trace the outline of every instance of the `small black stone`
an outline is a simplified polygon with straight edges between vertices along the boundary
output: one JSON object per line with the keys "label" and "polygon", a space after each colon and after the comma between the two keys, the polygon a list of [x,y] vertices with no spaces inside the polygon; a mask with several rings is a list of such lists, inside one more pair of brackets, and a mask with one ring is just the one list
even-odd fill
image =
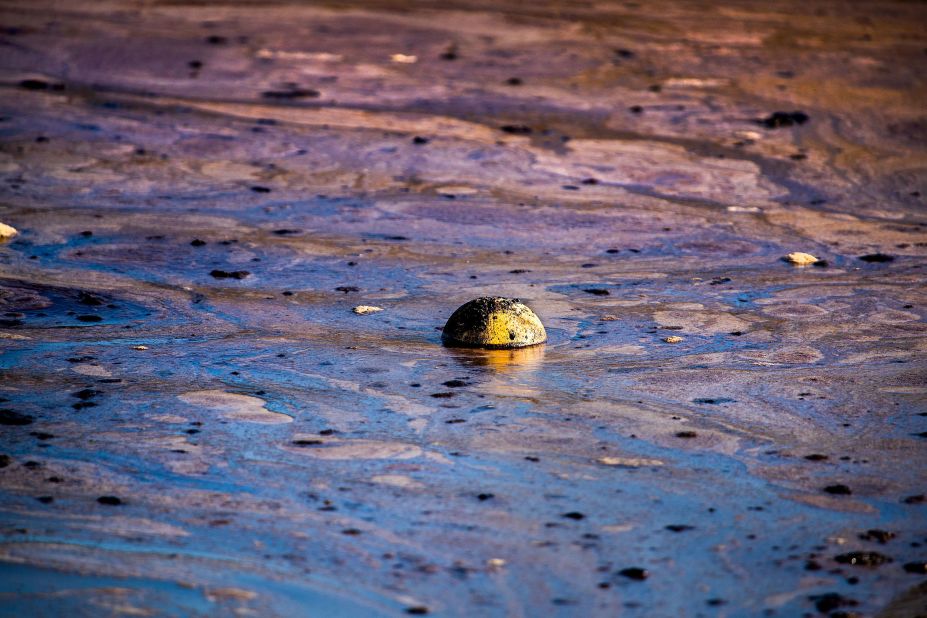
{"label": "small black stone", "polygon": [[889,255],[880,253],[876,253],[872,254],[868,254],[864,255],[858,257],[859,260],[869,263],[885,263],[893,261],[895,259],[894,256]]}
{"label": "small black stone", "polygon": [[101,504],[106,505],[114,506],[123,504],[122,500],[115,496],[101,496],[97,498],[97,502]]}
{"label": "small black stone", "polygon": [[809,599],[814,602],[817,610],[821,613],[827,614],[836,609],[846,606],[855,606],[859,603],[854,600],[844,597],[838,593],[831,592],[819,595],[810,596]]}
{"label": "small black stone", "polygon": [[639,567],[629,567],[619,571],[618,574],[622,576],[633,580],[642,581],[648,578],[649,574],[647,570]]}
{"label": "small black stone", "polygon": [[896,537],[896,534],[892,532],[878,529],[871,529],[859,535],[859,538],[863,540],[875,541],[881,544],[884,544]]}
{"label": "small black stone", "polygon": [[502,125],[500,128],[501,131],[511,134],[518,135],[527,135],[533,132],[532,128],[525,125],[517,124],[511,124],[509,125]]}
{"label": "small black stone", "polygon": [[302,88],[293,88],[295,89],[265,91],[261,93],[261,96],[266,99],[277,100],[290,100],[304,98],[316,98],[320,96],[320,92],[314,89]]}
{"label": "small black stone", "polygon": [[877,567],[883,564],[892,562],[892,558],[878,552],[860,551],[855,551],[835,556],[835,561],[842,564],[848,564],[856,566]]}
{"label": "small black stone", "polygon": [[809,120],[809,116],[803,112],[799,111],[787,112],[778,111],[765,118],[758,121],[764,127],[772,129],[803,124]]}
{"label": "small black stone", "polygon": [[23,426],[31,424],[35,418],[31,416],[19,413],[9,409],[0,409],[0,425],[13,426]]}
{"label": "small black stone", "polygon": [[210,272],[211,276],[217,279],[223,279],[230,278],[238,280],[244,279],[250,275],[249,271],[242,270],[238,271],[231,271],[231,272],[215,269]]}

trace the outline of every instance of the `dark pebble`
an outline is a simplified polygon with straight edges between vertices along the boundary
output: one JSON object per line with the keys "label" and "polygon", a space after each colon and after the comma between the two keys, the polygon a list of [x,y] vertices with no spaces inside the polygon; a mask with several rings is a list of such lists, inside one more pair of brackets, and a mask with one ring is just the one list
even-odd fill
{"label": "dark pebble", "polygon": [[819,595],[810,596],[809,599],[814,603],[817,610],[821,613],[827,614],[836,609],[847,606],[855,606],[859,603],[852,599],[847,598],[837,593],[832,592]]}
{"label": "dark pebble", "polygon": [[428,138],[421,136],[416,136],[412,138],[412,143],[418,145],[422,145],[426,144],[430,141]]}
{"label": "dark pebble", "polygon": [[606,289],[592,288],[584,289],[582,290],[589,294],[600,296],[605,296],[610,295],[610,291]]}
{"label": "dark pebble", "polygon": [[92,323],[101,322],[103,318],[101,316],[89,314],[80,315],[76,316],[77,321]]}
{"label": "dark pebble", "polygon": [[921,495],[916,495],[908,496],[902,499],[902,503],[911,505],[924,503],[927,499],[923,494],[919,494]]}
{"label": "dark pebble", "polygon": [[199,239],[193,239],[195,240],[191,241],[190,245],[196,247],[201,247],[207,244],[206,242]]}
{"label": "dark pebble", "polygon": [[461,380],[453,379],[455,380],[449,380],[442,383],[445,386],[451,388],[457,388],[464,387],[470,385],[466,382]]}
{"label": "dark pebble", "polygon": [[477,495],[478,500],[483,501],[489,500],[493,498],[494,498],[494,494],[490,493],[482,493]]}
{"label": "dark pebble", "polygon": [[693,431],[680,431],[674,435],[679,438],[684,438],[688,439],[697,437],[697,433]]}
{"label": "dark pebble", "polygon": [[836,495],[852,495],[852,490],[848,486],[841,484],[835,484],[833,485],[829,485],[823,488],[824,492]]}
{"label": "dark pebble", "polygon": [[694,526],[682,524],[675,524],[671,525],[664,526],[667,530],[678,533],[694,529]]}
{"label": "dark pebble", "polygon": [[521,135],[526,135],[532,133],[532,129],[528,126],[518,124],[520,125],[504,125],[499,128],[503,131],[510,134]]}
{"label": "dark pebble", "polygon": [[346,294],[352,292],[358,292],[359,288],[352,286],[340,286],[335,288],[335,290]]}
{"label": "dark pebble", "polygon": [[123,503],[121,499],[115,496],[101,496],[97,498],[97,502],[104,505],[109,505],[113,506],[120,505]]}
{"label": "dark pebble", "polygon": [[412,606],[414,607],[409,607],[405,609],[405,614],[416,615],[425,615],[429,614],[429,609],[424,606]]}
{"label": "dark pebble", "polygon": [[889,255],[880,253],[876,253],[872,254],[868,254],[864,255],[858,257],[859,260],[869,263],[885,263],[893,261],[895,259],[894,256]]}
{"label": "dark pebble", "polygon": [[633,580],[642,581],[648,578],[649,574],[647,570],[642,568],[636,567],[629,567],[631,568],[626,568],[619,571],[618,574],[622,576]]}
{"label": "dark pebble", "polygon": [[922,575],[927,574],[927,561],[916,561],[912,562],[904,563],[903,567],[906,572],[914,574],[920,574]]}
{"label": "dark pebble", "polygon": [[848,564],[856,566],[875,567],[892,562],[892,558],[878,552],[860,551],[855,551],[835,556],[835,561],[842,564]]}
{"label": "dark pebble", "polygon": [[38,501],[44,504],[49,504],[53,502],[54,498],[51,496],[41,496],[37,498]]}
{"label": "dark pebble", "polygon": [[256,193],[270,193],[271,189],[270,188],[265,186],[256,185],[250,187],[250,190]]}
{"label": "dark pebble", "polygon": [[818,454],[810,454],[805,456],[804,455],[804,459],[816,462],[820,461],[824,461],[828,459],[828,455]]}
{"label": "dark pebble", "polygon": [[803,124],[809,120],[809,116],[803,112],[799,111],[787,112],[778,111],[759,121],[761,125],[771,129]]}
{"label": "dark pebble", "polygon": [[896,534],[892,532],[878,529],[871,529],[859,535],[859,538],[863,540],[874,541],[883,544],[896,537]]}
{"label": "dark pebble", "polygon": [[572,519],[578,521],[584,519],[585,515],[583,513],[572,511],[574,512],[570,512],[562,514],[562,517]]}
{"label": "dark pebble", "polygon": [[320,92],[313,89],[292,89],[290,90],[277,90],[265,91],[261,93],[261,96],[266,99],[279,100],[290,100],[304,98],[316,98],[320,96]]}
{"label": "dark pebble", "polygon": [[27,79],[20,82],[19,83],[20,88],[27,90],[31,90],[35,91],[40,90],[53,90],[57,91],[64,90],[64,85],[59,83],[54,83],[50,84],[42,80],[34,79]]}
{"label": "dark pebble", "polygon": [[242,270],[238,271],[226,271],[215,269],[210,272],[211,276],[217,279],[223,279],[230,278],[239,280],[243,279],[247,277],[251,274],[249,271]]}
{"label": "dark pebble", "polygon": [[32,416],[19,413],[9,409],[0,409],[0,425],[15,426],[23,426],[31,424],[34,420]]}
{"label": "dark pebble", "polygon": [[78,302],[85,305],[90,306],[103,306],[106,302],[105,300],[93,294],[81,291],[78,295]]}

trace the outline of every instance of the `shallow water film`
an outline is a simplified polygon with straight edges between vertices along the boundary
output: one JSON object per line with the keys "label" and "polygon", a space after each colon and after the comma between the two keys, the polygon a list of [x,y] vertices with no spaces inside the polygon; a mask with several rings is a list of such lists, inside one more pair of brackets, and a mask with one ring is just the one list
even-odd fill
{"label": "shallow water film", "polygon": [[[566,616],[915,616],[927,613],[927,322],[927,4],[916,2],[482,2],[257,2],[0,1],[0,222],[19,231],[0,243],[0,616]],[[457,307],[483,295],[518,298],[541,317],[548,343],[514,350],[444,348],[440,330]]]}

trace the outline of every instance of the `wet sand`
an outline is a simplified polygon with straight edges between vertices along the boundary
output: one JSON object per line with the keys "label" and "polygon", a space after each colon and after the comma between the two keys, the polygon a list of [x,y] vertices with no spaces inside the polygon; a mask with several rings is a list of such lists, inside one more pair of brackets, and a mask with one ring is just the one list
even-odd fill
{"label": "wet sand", "polygon": [[[49,2],[0,2],[0,220],[21,232],[0,245],[0,615],[216,615],[679,616],[916,615],[926,604],[927,328],[927,114],[927,7],[910,2],[622,3],[347,3]],[[521,298],[546,324],[548,344],[514,351],[444,348],[440,329],[459,304],[491,294]],[[820,260],[802,268],[780,259],[796,250]],[[358,316],[357,305],[384,308]]]}

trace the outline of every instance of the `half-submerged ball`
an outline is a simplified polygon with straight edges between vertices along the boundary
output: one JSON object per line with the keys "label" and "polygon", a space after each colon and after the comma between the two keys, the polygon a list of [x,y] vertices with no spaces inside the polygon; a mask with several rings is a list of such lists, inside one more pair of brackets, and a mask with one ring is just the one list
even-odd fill
{"label": "half-submerged ball", "polygon": [[481,297],[464,304],[453,313],[445,325],[442,338],[445,345],[499,349],[524,347],[545,343],[547,336],[544,327],[535,313],[517,299],[511,299],[499,297]]}

